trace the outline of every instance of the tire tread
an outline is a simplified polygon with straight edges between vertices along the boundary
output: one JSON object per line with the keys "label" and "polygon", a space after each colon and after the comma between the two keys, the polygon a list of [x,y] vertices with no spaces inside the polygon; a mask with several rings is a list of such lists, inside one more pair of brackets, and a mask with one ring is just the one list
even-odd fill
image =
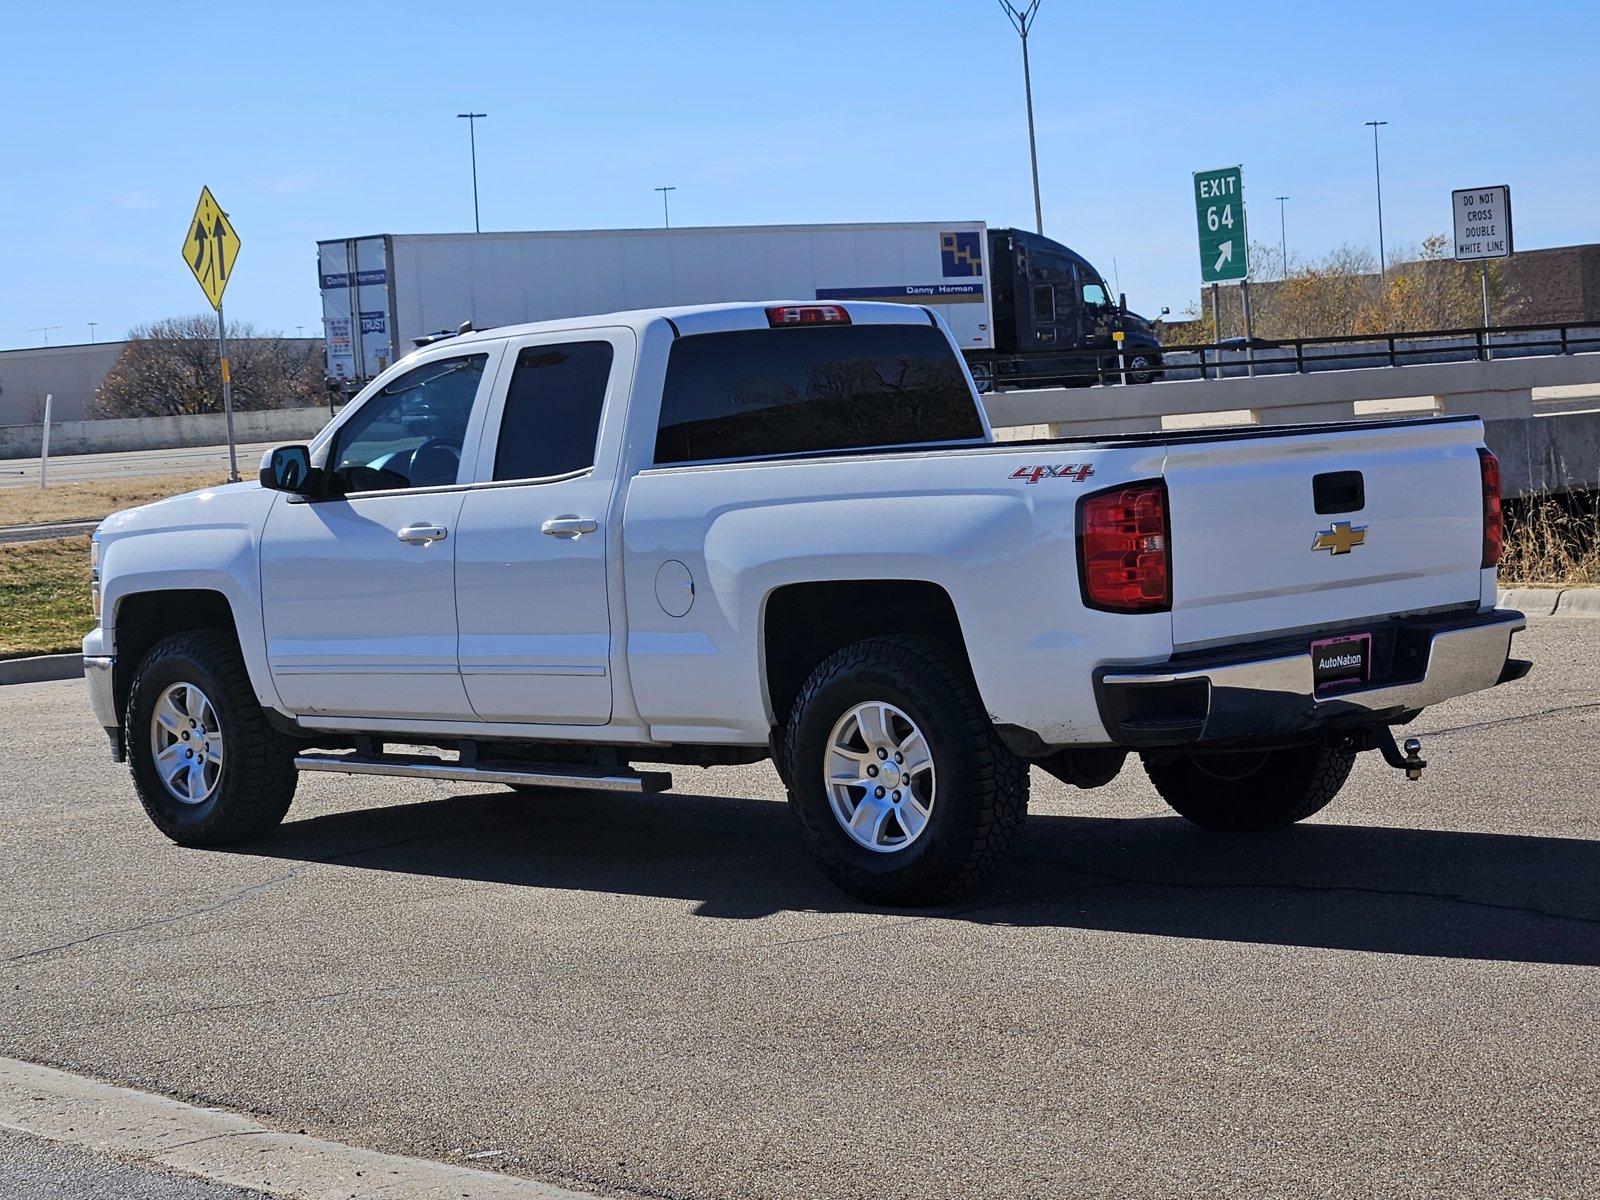
{"label": "tire tread", "polygon": [[[956,849],[955,860],[926,885],[886,888],[875,877],[822,855],[825,869],[842,887],[863,898],[909,904],[935,903],[970,893],[1005,860],[1025,820],[1028,789],[1028,765],[1003,746],[982,704],[970,673],[936,643],[911,635],[877,636],[846,646],[825,659],[810,675],[796,699],[784,733],[782,750],[785,764],[797,763],[802,718],[828,686],[874,667],[895,663],[909,667],[958,708],[956,744],[947,748],[952,757],[963,758],[976,773],[976,826],[967,844]],[[794,771],[784,771],[791,804],[816,849],[818,841],[794,795]]]}
{"label": "tire tread", "polygon": [[[128,763],[142,804],[153,823],[171,839],[187,846],[221,846],[259,839],[281,822],[293,799],[298,779],[293,743],[269,724],[258,702],[239,649],[232,638],[219,630],[201,629],[170,635],[153,646],[137,669],[124,717],[124,735],[129,748]],[[171,822],[149,796],[137,770],[136,755],[145,753],[133,720],[148,675],[163,662],[176,657],[203,664],[217,676],[225,692],[218,700],[226,705],[224,795],[216,813],[193,827]]]}

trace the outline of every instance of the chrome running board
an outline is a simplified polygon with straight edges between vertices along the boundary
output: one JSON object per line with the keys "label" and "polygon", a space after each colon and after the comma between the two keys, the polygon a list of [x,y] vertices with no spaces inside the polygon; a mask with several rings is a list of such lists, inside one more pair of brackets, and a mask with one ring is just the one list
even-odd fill
{"label": "chrome running board", "polygon": [[482,760],[470,766],[422,755],[398,754],[366,755],[361,754],[303,753],[294,758],[298,770],[556,788],[575,788],[637,794],[656,793],[671,787],[671,773],[553,763],[536,765],[504,760]]}

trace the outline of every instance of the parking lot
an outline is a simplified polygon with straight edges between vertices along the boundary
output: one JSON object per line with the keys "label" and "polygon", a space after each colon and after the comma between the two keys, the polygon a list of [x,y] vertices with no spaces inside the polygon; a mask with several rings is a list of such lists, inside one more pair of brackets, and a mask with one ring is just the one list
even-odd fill
{"label": "parking lot", "polygon": [[1546,618],[1517,639],[1537,670],[1529,680],[1431,710],[1414,726],[1433,765],[1419,785],[1364,754],[1344,795],[1316,820],[1278,833],[1232,838],[1200,833],[1167,812],[1134,763],[1110,788],[1075,793],[1039,772],[1018,859],[998,885],[963,906],[926,912],[867,910],[829,887],[808,863],[768,768],[675,769],[678,791],[645,799],[563,791],[534,799],[483,787],[308,775],[285,827],[248,853],[180,850],[147,823],[74,682],[0,688],[6,869],[0,877],[0,1054],[260,1117],[276,1127],[389,1151],[481,1165],[601,1193],[680,1197],[1195,1195],[1600,1195],[1596,1038],[1600,983],[1600,621]]}

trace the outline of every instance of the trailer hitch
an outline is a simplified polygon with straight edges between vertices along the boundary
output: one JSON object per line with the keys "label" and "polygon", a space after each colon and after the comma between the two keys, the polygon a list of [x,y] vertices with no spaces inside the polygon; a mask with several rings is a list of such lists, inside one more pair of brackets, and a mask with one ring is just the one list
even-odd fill
{"label": "trailer hitch", "polygon": [[1428,764],[1420,755],[1421,743],[1417,738],[1407,738],[1402,748],[1397,745],[1391,728],[1385,724],[1364,730],[1357,742],[1358,749],[1378,749],[1388,765],[1405,772],[1408,780],[1417,781]]}

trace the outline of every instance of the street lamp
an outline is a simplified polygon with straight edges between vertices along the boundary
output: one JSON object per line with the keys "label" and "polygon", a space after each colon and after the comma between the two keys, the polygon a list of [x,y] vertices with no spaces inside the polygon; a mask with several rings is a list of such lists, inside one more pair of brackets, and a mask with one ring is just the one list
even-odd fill
{"label": "street lamp", "polygon": [[1379,127],[1387,124],[1387,121],[1368,121],[1363,124],[1373,128],[1375,173],[1378,219],[1378,239],[1380,279],[1384,278],[1386,270],[1383,229],[1383,217],[1381,187],[1381,169],[1379,157]]}
{"label": "street lamp", "polygon": [[668,192],[676,190],[676,186],[661,186],[653,189],[661,193],[663,198],[664,228],[670,229],[670,215],[668,207]]}
{"label": "street lamp", "polygon": [[94,344],[96,340],[96,328],[99,322],[93,321],[86,322],[90,332],[90,338],[91,344]]}
{"label": "street lamp", "polygon": [[1286,245],[1286,231],[1285,202],[1292,197],[1281,195],[1274,198],[1280,203],[1280,237],[1281,271],[1282,277],[1286,280],[1288,264]]}
{"label": "street lamp", "polygon": [[475,136],[475,120],[486,118],[486,113],[467,112],[457,114],[457,119],[467,119],[469,123],[469,137],[471,148],[472,182],[473,187],[475,232],[481,232],[479,217],[478,185],[476,167]]}
{"label": "street lamp", "polygon": [[1028,37],[1041,0],[1033,0],[1020,9],[1010,0],[999,0],[1000,5],[1021,38],[1022,48],[1032,179],[1037,232],[1042,236],[1043,231],[1033,109],[1031,93],[1031,78],[1028,50]]}

